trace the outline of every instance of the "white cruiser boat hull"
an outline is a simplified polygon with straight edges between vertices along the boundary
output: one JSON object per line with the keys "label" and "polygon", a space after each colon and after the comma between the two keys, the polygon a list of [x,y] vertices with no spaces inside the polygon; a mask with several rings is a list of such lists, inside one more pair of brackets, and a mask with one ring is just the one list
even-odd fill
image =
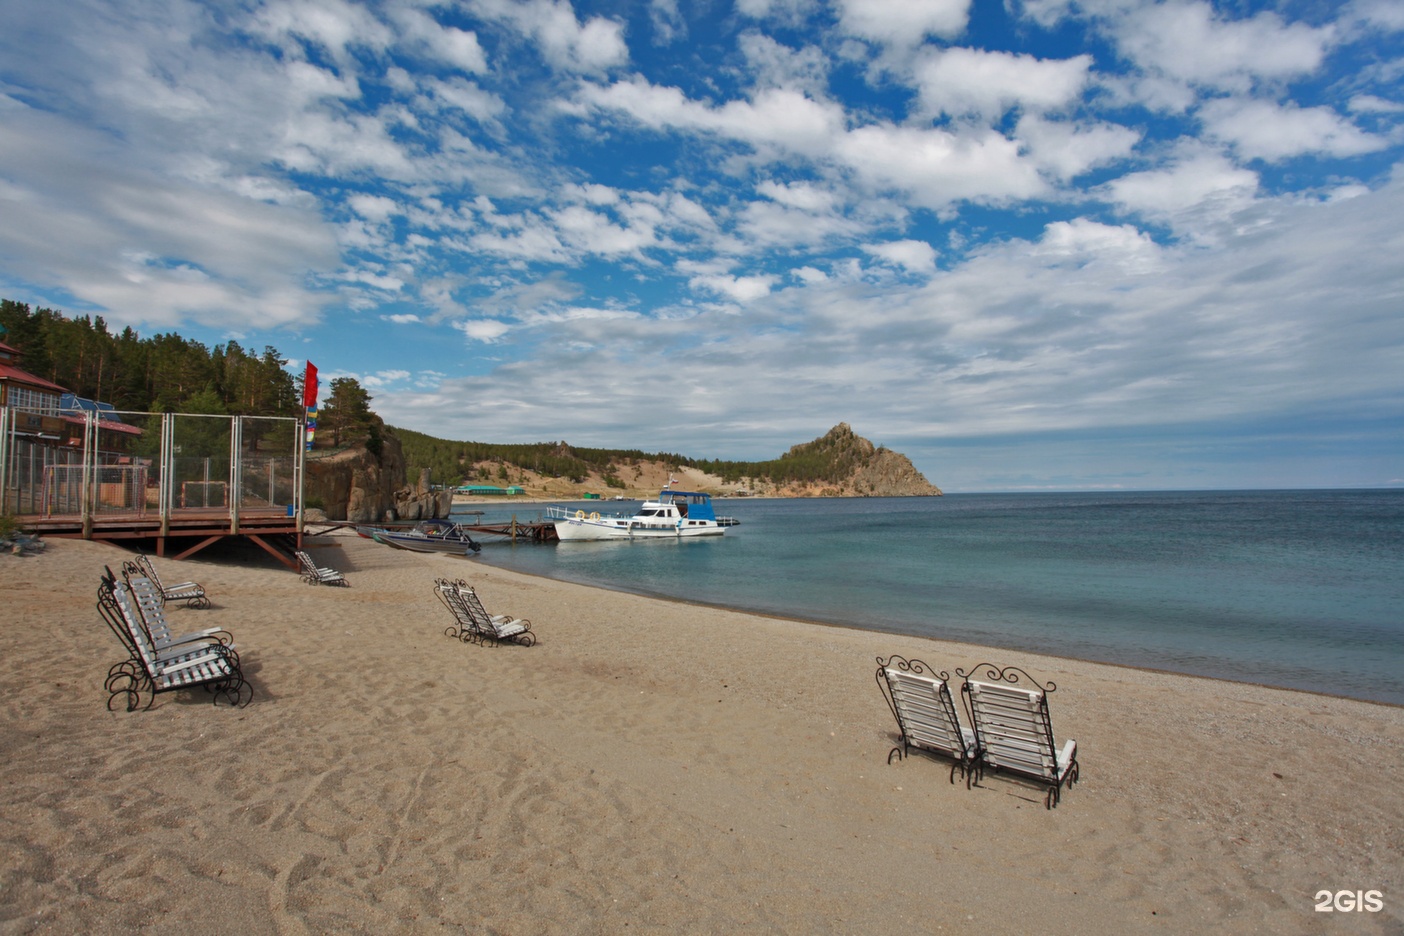
{"label": "white cruiser boat hull", "polygon": [[596,511],[555,507],[550,509],[558,539],[563,542],[576,541],[629,539],[674,539],[688,537],[724,535],[724,527],[713,514],[709,495],[692,492],[664,490],[657,501],[646,501],[633,516],[605,516]]}

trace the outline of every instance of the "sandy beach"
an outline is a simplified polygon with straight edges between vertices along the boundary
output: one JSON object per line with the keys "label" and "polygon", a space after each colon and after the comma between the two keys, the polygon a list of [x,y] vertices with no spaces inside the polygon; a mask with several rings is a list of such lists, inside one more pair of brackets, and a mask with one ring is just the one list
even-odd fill
{"label": "sandy beach", "polygon": [[[159,695],[150,710],[108,712],[102,678],[123,653],[93,606],[100,572],[132,554],[109,544],[54,539],[42,556],[0,558],[0,674],[3,678],[0,929],[7,933],[617,933],[621,932],[1404,933],[1404,708],[841,628],[673,603],[542,580],[494,568],[489,549],[478,559],[399,552],[351,535],[309,539],[315,561],[345,571],[351,588],[312,587],[256,551],[185,561],[155,560],[163,578],[203,583],[214,607],[168,610],[177,629],[221,626],[233,632],[255,697],[245,709],[212,705],[203,690]],[[974,789],[948,782],[948,765],[920,755],[887,765],[897,730],[874,680],[875,657],[896,653],[948,670],[985,661],[1018,666],[1059,686],[1050,701],[1056,735],[1077,739],[1082,778],[1050,812],[1037,789],[994,775]],[[443,636],[450,617],[431,591],[435,577],[466,578],[491,610],[529,618],[540,642],[532,647],[466,645]],[[1379,911],[1316,910],[1319,891],[1380,891]]]}

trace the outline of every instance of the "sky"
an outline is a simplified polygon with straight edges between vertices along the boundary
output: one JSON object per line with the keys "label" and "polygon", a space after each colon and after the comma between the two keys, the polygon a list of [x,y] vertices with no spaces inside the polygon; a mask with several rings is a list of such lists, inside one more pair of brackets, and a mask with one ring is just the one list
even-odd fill
{"label": "sky", "polygon": [[946,492],[1404,486],[1404,3],[1394,0],[1227,2],[1124,0],[386,0],[204,0],[0,0],[0,296],[137,330],[282,352],[296,374],[311,359],[323,378],[355,377],[387,423],[458,441],[566,443],[739,460],[769,460],[845,421],[860,435],[903,454]]}

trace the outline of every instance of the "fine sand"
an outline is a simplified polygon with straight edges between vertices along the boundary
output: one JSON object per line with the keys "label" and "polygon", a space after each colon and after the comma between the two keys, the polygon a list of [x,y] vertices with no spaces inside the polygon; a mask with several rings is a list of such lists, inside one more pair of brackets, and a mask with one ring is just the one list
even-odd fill
{"label": "fine sand", "polygon": [[[162,694],[150,710],[108,712],[102,679],[123,653],[93,606],[100,572],[131,554],[107,543],[54,540],[40,557],[0,556],[0,751],[0,930],[7,933],[805,933],[1404,933],[1404,708],[797,622],[628,596],[495,569],[490,547],[477,559],[399,552],[350,535],[308,540],[316,562],[345,571],[351,588],[309,586],[262,553],[231,550],[203,560],[154,560],[164,579],[200,581],[215,601],[211,610],[170,608],[173,627],[232,630],[255,696],[246,709],[212,705],[203,690]],[[1056,735],[1077,738],[1083,779],[1049,812],[1039,791],[996,774],[974,789],[948,782],[948,764],[919,755],[887,765],[897,728],[874,681],[875,657],[895,652],[948,670],[985,661],[1017,665],[1058,686],[1050,701]],[[466,578],[491,610],[531,618],[538,646],[478,647],[444,637],[450,618],[431,590],[435,577]],[[1320,891],[1379,891],[1380,911],[1316,911]]]}

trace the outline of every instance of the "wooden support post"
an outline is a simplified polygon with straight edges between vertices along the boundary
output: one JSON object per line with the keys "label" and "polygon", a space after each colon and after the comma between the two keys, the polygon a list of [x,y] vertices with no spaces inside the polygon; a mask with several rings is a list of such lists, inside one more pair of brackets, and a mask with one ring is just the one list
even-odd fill
{"label": "wooden support post", "polygon": [[[298,567],[296,560],[279,550],[271,544],[267,542],[260,536],[245,532],[243,535],[252,540],[290,569],[297,571]],[[299,549],[301,546],[299,532]]]}
{"label": "wooden support post", "polygon": [[173,557],[177,561],[182,560],[205,548],[215,542],[223,538],[227,534],[221,533],[207,538],[196,545]]}

